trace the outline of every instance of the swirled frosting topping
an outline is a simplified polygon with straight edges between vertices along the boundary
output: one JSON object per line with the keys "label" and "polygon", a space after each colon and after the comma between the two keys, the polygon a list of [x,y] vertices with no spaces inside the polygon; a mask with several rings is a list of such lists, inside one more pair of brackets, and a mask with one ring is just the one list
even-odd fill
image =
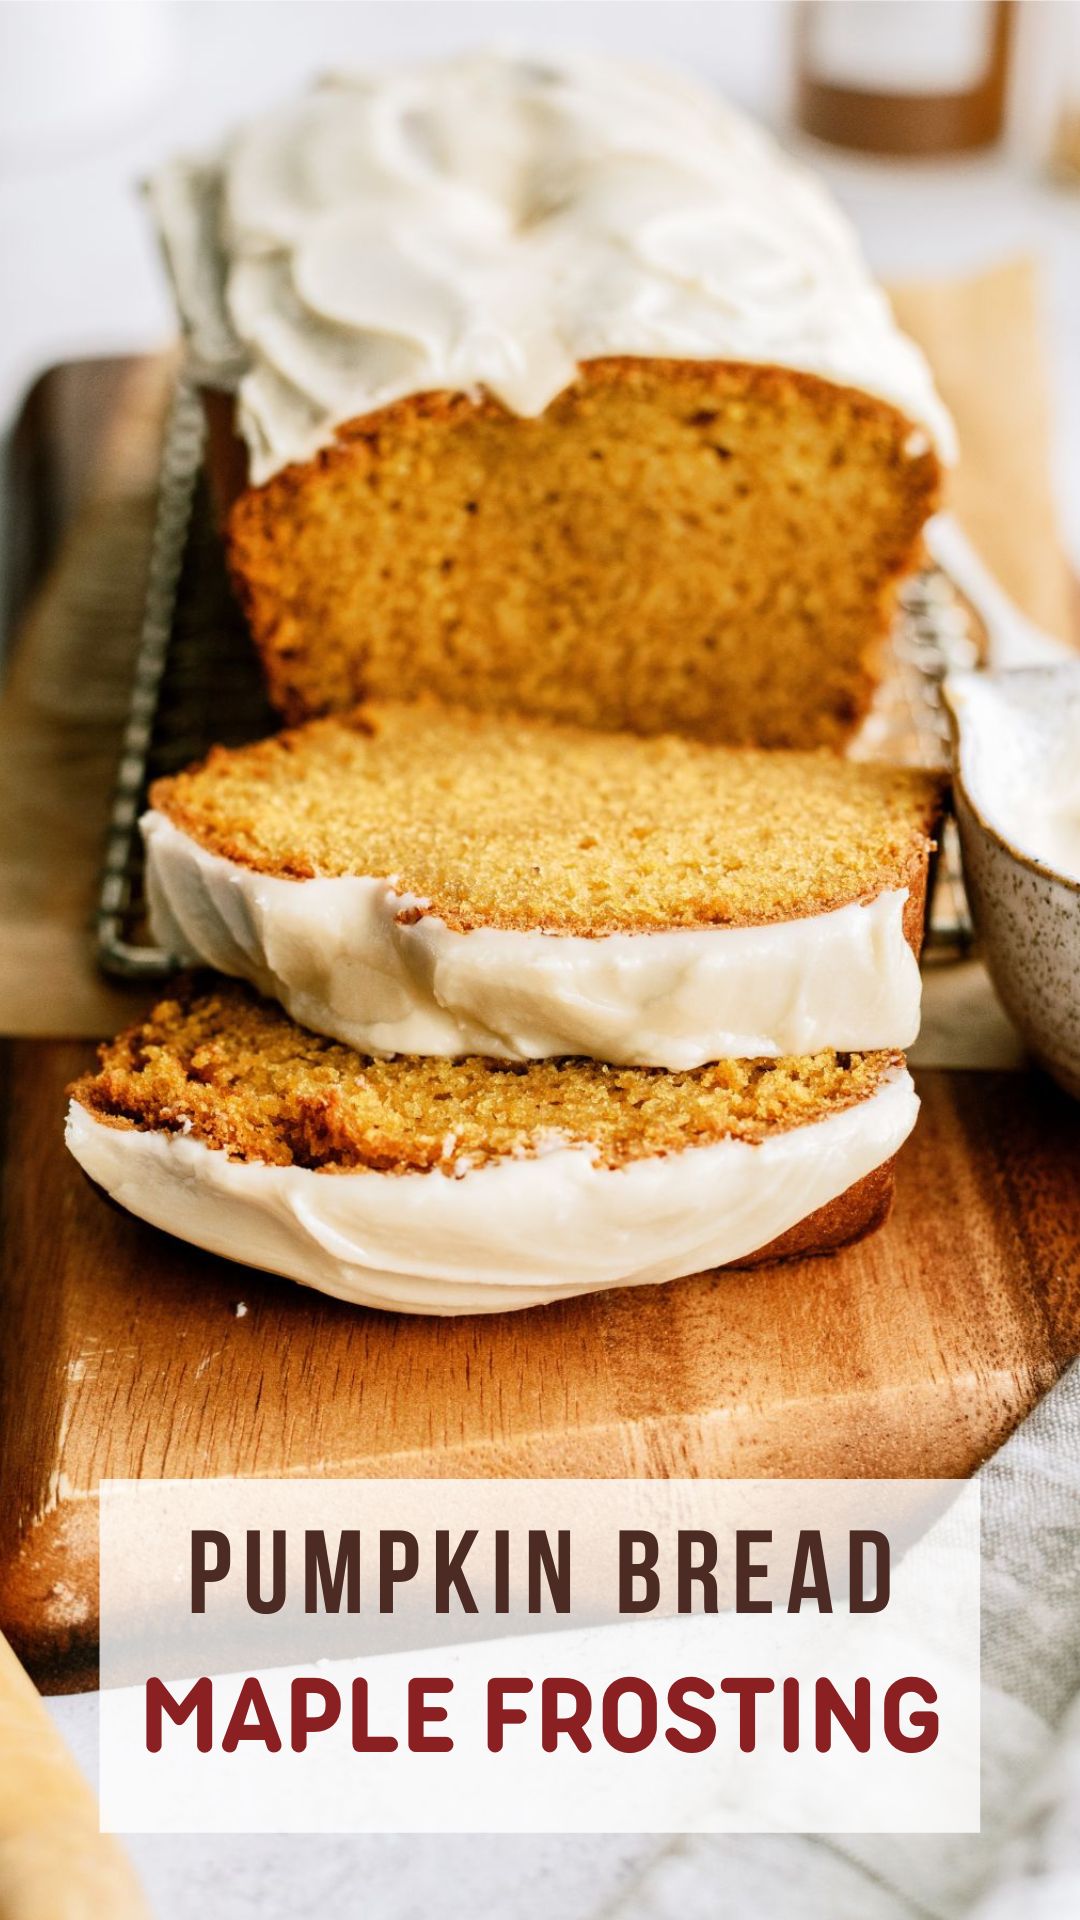
{"label": "swirled frosting topping", "polygon": [[518,415],[538,415],[589,359],[613,354],[783,364],[891,401],[951,457],[952,428],[919,350],[898,330],[885,297],[869,275],[851,228],[823,188],[742,115],[703,88],[607,60],[582,56],[556,65],[481,53],[375,76],[337,77],[240,132],[215,166],[174,163],[150,187],[200,378],[239,385],[240,415],[257,484],[288,462],[310,457],[344,421],[418,392],[486,390]]}

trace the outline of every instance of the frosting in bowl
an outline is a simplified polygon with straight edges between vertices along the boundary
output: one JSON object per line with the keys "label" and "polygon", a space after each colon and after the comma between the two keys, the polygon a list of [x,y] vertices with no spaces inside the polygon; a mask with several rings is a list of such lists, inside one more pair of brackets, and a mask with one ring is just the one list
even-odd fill
{"label": "frosting in bowl", "polygon": [[216,162],[173,162],[149,186],[199,377],[209,385],[239,385],[239,417],[256,483],[326,444],[341,423],[418,392],[486,390],[518,415],[538,415],[574,378],[580,362],[611,355],[742,361],[792,367],[891,401],[951,459],[954,433],[919,350],[897,328],[884,294],[868,274],[852,230],[823,188],[748,120],[704,88],[585,54],[555,64],[480,53],[375,75],[338,77],[240,131]]}
{"label": "frosting in bowl", "polygon": [[969,799],[985,823],[1018,855],[1080,887],[1080,660],[1057,665],[952,675],[946,693],[957,724],[960,774]]}

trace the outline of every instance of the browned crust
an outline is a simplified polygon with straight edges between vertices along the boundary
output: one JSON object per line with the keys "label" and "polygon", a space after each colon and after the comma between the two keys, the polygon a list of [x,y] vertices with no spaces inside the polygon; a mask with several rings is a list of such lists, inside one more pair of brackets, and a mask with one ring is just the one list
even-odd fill
{"label": "browned crust", "polygon": [[884,1224],[891,1210],[895,1191],[895,1157],[856,1182],[844,1192],[756,1252],[728,1264],[732,1270],[750,1269],[766,1264],[831,1253],[864,1238]]}
{"label": "browned crust", "polygon": [[907,876],[908,898],[904,906],[903,923],[904,934],[916,957],[920,958],[929,919],[931,861],[937,847],[936,835],[939,830],[945,802],[945,784],[943,780],[938,789],[936,805],[932,817],[926,823],[927,837],[921,855],[913,859]]}
{"label": "browned crust", "polygon": [[[432,430],[476,420],[507,420],[513,418],[492,396],[436,392],[413,396],[338,426],[334,441],[310,460],[285,467],[259,488],[241,485],[245,457],[223,414],[227,396],[212,395],[208,402],[214,425],[210,455],[215,492],[222,502],[231,502],[226,518],[230,574],[263,663],[270,698],[290,723],[365,695],[363,647],[358,641],[354,677],[347,697],[313,705],[292,663],[297,650],[295,596],[290,587],[292,570],[281,554],[281,530],[305,519],[309,499],[328,481],[365,472],[399,436],[415,443]],[[771,365],[626,357],[601,357],[583,364],[578,379],[552,402],[548,413],[587,407],[598,392],[639,380],[642,368],[677,387],[710,382],[717,405],[747,397],[757,401],[797,393],[810,407],[824,410],[843,400],[856,420],[889,432],[897,459],[913,424],[890,403],[810,374]],[[880,674],[882,653],[898,582],[916,563],[922,527],[938,503],[942,474],[936,453],[930,448],[907,460],[890,532],[876,554],[873,578],[863,581],[868,615],[861,657],[849,667],[847,687],[835,712],[819,715],[816,738],[827,744],[842,744],[864,719]],[[520,422],[523,437],[532,423]]]}

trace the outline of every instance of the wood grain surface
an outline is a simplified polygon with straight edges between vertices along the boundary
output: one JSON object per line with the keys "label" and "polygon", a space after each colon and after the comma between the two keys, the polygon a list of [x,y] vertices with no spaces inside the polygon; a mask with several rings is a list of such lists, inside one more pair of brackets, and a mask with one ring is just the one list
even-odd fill
{"label": "wood grain surface", "polygon": [[835,1256],[591,1298],[522,1314],[443,1321],[391,1316],[348,1307],[190,1249],[121,1213],[92,1188],[66,1154],[61,1136],[64,1085],[90,1058],[84,1044],[15,1042],[7,1046],[0,1351],[9,1372],[0,1404],[0,1449],[5,1460],[0,1517],[0,1624],[40,1680],[53,1687],[93,1684],[97,1625],[97,1487],[101,1476],[306,1475],[493,1475],[942,1476],[966,1474],[997,1444],[1080,1347],[1080,1109],[1036,1075],[932,1072],[920,1076],[923,1119],[899,1161],[897,1207],[881,1233]]}

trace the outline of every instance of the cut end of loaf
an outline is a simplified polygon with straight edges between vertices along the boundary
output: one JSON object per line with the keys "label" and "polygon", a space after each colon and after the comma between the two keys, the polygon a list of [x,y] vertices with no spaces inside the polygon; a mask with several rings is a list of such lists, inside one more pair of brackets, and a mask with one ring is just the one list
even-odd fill
{"label": "cut end of loaf", "polygon": [[890,404],[814,376],[771,366],[609,357],[590,362],[538,419],[520,419],[491,399],[444,393],[421,395],[346,424],[323,453],[239,494],[229,516],[230,565],[277,705],[289,721],[353,706],[359,699],[429,693],[485,711],[505,710],[640,734],[674,731],[705,741],[772,746],[843,745],[871,701],[898,580],[916,559],[921,528],[936,504],[941,468],[926,439]]}

